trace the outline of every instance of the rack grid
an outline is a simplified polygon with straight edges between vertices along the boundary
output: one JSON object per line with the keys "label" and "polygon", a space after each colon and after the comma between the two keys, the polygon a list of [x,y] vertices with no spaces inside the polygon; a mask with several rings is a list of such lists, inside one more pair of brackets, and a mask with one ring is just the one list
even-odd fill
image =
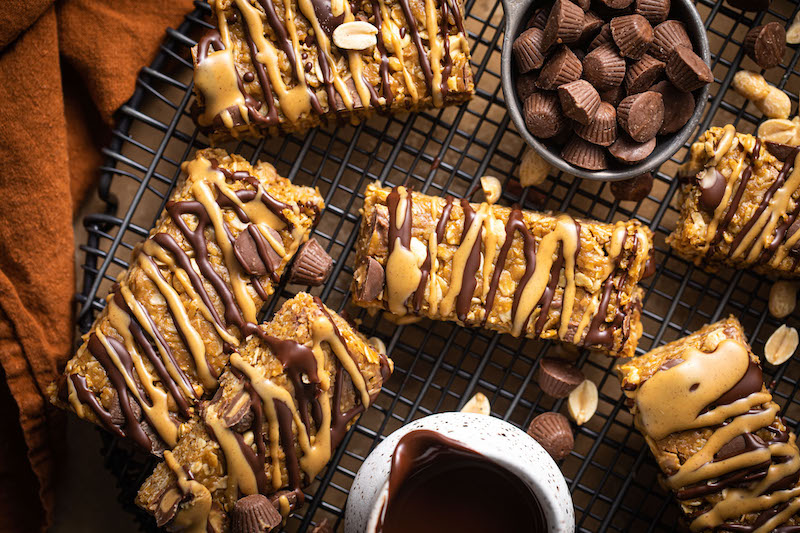
{"label": "rack grid", "polygon": [[[557,210],[608,222],[636,217],[656,233],[656,275],[645,281],[644,330],[638,354],[677,338],[731,313],[742,320],[755,351],[761,353],[766,339],[780,324],[766,312],[770,281],[751,272],[723,270],[712,275],[673,255],[664,241],[677,219],[675,169],[686,158],[688,143],[658,170],[651,195],[637,204],[615,201],[607,184],[584,181],[558,173],[537,187],[521,188],[515,177],[524,144],[506,115],[499,74],[504,17],[499,0],[466,0],[465,25],[469,34],[477,91],[472,101],[459,107],[395,117],[377,116],[360,125],[320,128],[307,134],[225,146],[253,161],[268,161],[295,183],[320,187],[327,206],[314,235],[337,261],[327,285],[313,289],[331,308],[348,311],[366,335],[383,338],[396,368],[375,404],[349,432],[328,466],[307,490],[307,504],[289,519],[285,531],[305,531],[326,517],[341,531],[343,509],[351,482],[364,458],[385,436],[409,421],[438,411],[456,410],[479,390],[490,398],[493,414],[523,428],[541,411],[566,411],[564,401],[546,397],[532,380],[541,356],[572,358],[597,385],[601,395],[597,415],[576,430],[574,451],[559,463],[573,496],[578,531],[674,531],[677,527],[679,510],[657,482],[658,470],[624,406],[611,358],[585,351],[427,320],[400,327],[380,316],[371,316],[348,303],[359,211],[366,185],[374,179],[393,186],[407,181],[422,193],[463,195],[481,175],[496,175],[504,183],[503,202],[518,202],[526,208]],[[79,330],[87,332],[117,274],[126,267],[132,248],[148,234],[180,173],[180,162],[207,144],[188,116],[192,98],[190,48],[205,27],[210,9],[205,2],[199,2],[177,29],[168,28],[157,58],[140,72],[134,96],[120,109],[98,188],[104,211],[86,216],[81,288],[77,295]],[[720,1],[700,0],[696,3],[708,31],[715,79],[697,135],[712,125],[735,123],[740,131],[753,132],[761,113],[728,87],[738,68],[757,69],[740,47],[750,26],[775,19],[788,27],[800,9],[796,2],[775,0],[767,13],[743,13]],[[123,441],[102,432],[106,465],[118,479],[120,503],[135,516],[144,531],[156,531],[154,521],[132,504],[137,490],[156,463]],[[764,363],[765,374],[791,428],[798,430],[800,357],[776,368]],[[781,66],[764,73],[770,82],[787,91],[795,108],[800,90],[799,49],[790,47]],[[284,299],[306,288],[282,283],[263,312],[267,318]],[[785,321],[800,328],[797,313]]]}

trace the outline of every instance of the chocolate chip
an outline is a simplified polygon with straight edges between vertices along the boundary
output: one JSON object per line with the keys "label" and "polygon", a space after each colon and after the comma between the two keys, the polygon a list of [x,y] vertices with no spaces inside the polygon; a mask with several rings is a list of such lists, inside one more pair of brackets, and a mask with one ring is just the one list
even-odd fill
{"label": "chocolate chip", "polygon": [[656,142],[655,138],[643,143],[639,143],[632,140],[628,135],[620,135],[617,139],[609,148],[609,152],[615,159],[624,164],[635,164],[644,160],[652,153],[656,146]]}
{"label": "chocolate chip", "polygon": [[552,93],[539,92],[532,95],[525,101],[524,108],[525,122],[530,132],[535,136],[541,138],[550,138],[554,136],[563,129],[563,126],[566,121],[561,110],[558,96]]}
{"label": "chocolate chip", "polygon": [[241,498],[235,502],[232,514],[232,531],[235,533],[263,533],[271,530],[281,524],[282,520],[281,516],[266,496],[259,494],[254,494]]}
{"label": "chocolate chip", "polygon": [[630,95],[646,91],[664,71],[665,63],[662,62],[647,54],[630,65],[626,73],[625,80],[625,84],[628,94]]}
{"label": "chocolate chip", "polygon": [[590,83],[585,80],[578,80],[563,85],[558,88],[558,93],[562,110],[564,115],[581,124],[586,125],[592,121],[601,103],[600,97],[597,91]]}
{"label": "chocolate chip", "polygon": [[779,65],[786,48],[786,32],[783,26],[777,22],[770,22],[770,23],[752,28],[746,35],[744,42],[744,47],[746,54],[758,64],[762,69],[771,68]]}
{"label": "chocolate chip", "polygon": [[694,96],[690,93],[679,90],[668,81],[664,80],[650,87],[650,91],[657,92],[662,95],[665,110],[664,121],[658,133],[660,135],[675,133],[685,126],[691,118],[696,106]]}
{"label": "chocolate chip", "polygon": [[545,63],[536,82],[537,87],[546,90],[554,90],[563,85],[579,79],[581,77],[582,69],[581,61],[577,57],[571,49],[562,44],[556,51]]}
{"label": "chocolate chip", "polygon": [[605,91],[611,89],[620,85],[625,77],[626,69],[626,65],[625,61],[619,54],[615,46],[611,43],[607,43],[598,47],[587,54],[583,61],[583,78],[593,85],[598,91]]}
{"label": "chocolate chip", "polygon": [[544,40],[545,50],[556,44],[567,44],[577,41],[580,37],[583,26],[584,10],[568,0],[556,0],[548,16],[547,22],[544,31]]}
{"label": "chocolate chip", "polygon": [[368,257],[363,277],[359,286],[357,295],[358,299],[364,302],[370,302],[376,300],[383,290],[385,278],[384,269],[377,260],[372,257]]}
{"label": "chocolate chip", "polygon": [[630,136],[634,140],[638,142],[645,142],[655,137],[663,123],[664,113],[662,94],[651,91],[640,93],[626,97],[617,108],[617,118],[620,125]]}
{"label": "chocolate chip", "polygon": [[620,201],[629,201],[638,202],[646,198],[652,189],[654,178],[651,173],[646,173],[630,179],[611,182],[610,187],[612,193],[615,198]]}
{"label": "chocolate chip", "polygon": [[619,50],[621,55],[633,59],[639,59],[646,53],[654,38],[653,29],[649,22],[643,16],[636,14],[613,18],[610,23],[612,37]]}
{"label": "chocolate chip", "polygon": [[253,82],[255,79],[255,77],[253,73],[251,72],[246,72],[243,76],[243,80],[248,83]]}
{"label": "chocolate chip", "polygon": [[585,376],[581,370],[568,362],[553,358],[543,358],[540,362],[536,375],[536,381],[544,393],[553,398],[562,398],[566,397],[581,383],[585,380]]}
{"label": "chocolate chip", "polygon": [[314,286],[322,285],[327,279],[331,272],[333,265],[333,260],[315,238],[312,238],[301,247],[296,257],[291,270],[289,280],[292,283]]}
{"label": "chocolate chip", "polygon": [[713,211],[718,207],[722,200],[726,189],[727,183],[725,178],[716,168],[713,167],[702,170],[696,177],[697,183],[700,190],[699,204],[709,211]]}
{"label": "chocolate chip", "polygon": [[666,70],[667,77],[678,89],[689,92],[699,89],[708,84],[714,81],[714,77],[709,66],[698,56],[690,49],[684,46],[676,46],[673,50],[667,63]]}
{"label": "chocolate chip", "polygon": [[543,31],[537,28],[529,28],[514,40],[512,47],[520,72],[525,73],[535,69],[541,68],[544,63],[545,57],[545,48],[543,44],[543,39],[544,35]]}
{"label": "chocolate chip", "polygon": [[527,433],[534,439],[556,460],[560,460],[567,456],[572,450],[574,446],[574,439],[570,425],[566,417],[559,413],[547,412],[539,415],[532,420],[528,428]]}

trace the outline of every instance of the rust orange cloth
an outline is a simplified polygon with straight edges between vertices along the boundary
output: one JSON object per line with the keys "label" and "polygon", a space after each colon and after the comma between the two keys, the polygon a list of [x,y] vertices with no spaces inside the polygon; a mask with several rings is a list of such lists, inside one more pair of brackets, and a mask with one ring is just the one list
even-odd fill
{"label": "rust orange cloth", "polygon": [[0,4],[0,226],[0,532],[41,531],[50,524],[53,507],[54,458],[64,437],[59,417],[49,408],[44,392],[71,353],[74,345],[74,257],[73,216],[94,180],[114,111],[132,95],[138,70],[152,59],[168,25],[175,27],[192,8],[191,0],[3,0]]}

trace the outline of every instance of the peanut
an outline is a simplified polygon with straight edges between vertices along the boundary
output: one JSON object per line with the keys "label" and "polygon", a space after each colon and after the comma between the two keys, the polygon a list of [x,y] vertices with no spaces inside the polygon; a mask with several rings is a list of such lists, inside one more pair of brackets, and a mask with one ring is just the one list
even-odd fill
{"label": "peanut", "polygon": [[551,169],[551,167],[536,151],[529,147],[527,147],[521,159],[519,173],[520,184],[524,187],[537,185],[543,182],[547,177]]}
{"label": "peanut", "polygon": [[354,50],[363,50],[377,44],[377,40],[376,36],[378,31],[376,27],[369,23],[364,21],[350,21],[337,26],[333,32],[333,40],[335,45],[341,49]]}
{"label": "peanut", "polygon": [[500,197],[502,192],[502,186],[500,182],[496,177],[490,176],[482,176],[480,179],[482,189],[487,203],[492,204],[496,203]]}
{"label": "peanut", "polygon": [[786,44],[800,44],[800,12],[795,17],[790,27],[786,32]]}
{"label": "peanut", "polygon": [[772,284],[769,295],[768,307],[770,314],[777,318],[784,318],[793,312],[796,306],[796,301],[797,285],[792,282],[781,280]]}
{"label": "peanut", "polygon": [[765,357],[770,364],[777,366],[782,364],[792,357],[797,348],[799,339],[797,330],[784,324],[775,331],[766,342],[764,353]]}
{"label": "peanut", "polygon": [[490,415],[490,404],[488,398],[482,393],[478,392],[467,402],[461,410],[460,412],[486,415]]}
{"label": "peanut", "polygon": [[753,101],[759,100],[767,97],[770,91],[770,86],[763,76],[755,72],[744,70],[740,70],[735,74],[732,82],[732,86],[735,91],[746,98]]}
{"label": "peanut", "polygon": [[767,120],[760,125],[757,131],[758,137],[765,141],[786,144],[793,144],[795,138],[798,134],[798,126],[796,122],[790,120],[777,118],[779,119],[771,119]]}
{"label": "peanut", "polygon": [[771,87],[767,96],[760,100],[754,102],[757,108],[767,117],[784,119],[788,118],[791,111],[791,102],[788,95],[775,86]]}
{"label": "peanut", "polygon": [[568,411],[577,424],[581,425],[589,421],[595,413],[598,405],[598,391],[596,385],[591,381],[587,379],[582,382],[579,386],[570,393],[568,400]]}

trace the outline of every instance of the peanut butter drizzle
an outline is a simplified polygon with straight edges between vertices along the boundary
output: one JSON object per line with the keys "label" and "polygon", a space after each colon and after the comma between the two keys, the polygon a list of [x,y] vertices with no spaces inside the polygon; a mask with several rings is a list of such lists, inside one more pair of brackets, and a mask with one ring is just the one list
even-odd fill
{"label": "peanut butter drizzle", "polygon": [[[225,112],[230,108],[236,106],[239,110],[243,119],[247,120],[248,112],[245,103],[245,98],[239,88],[238,76],[230,48],[226,48],[208,54],[202,61],[198,61],[195,67],[194,81],[199,91],[203,94],[204,102],[203,112],[198,118],[198,122],[203,126],[211,125],[215,117]],[[225,124],[229,128],[233,126],[232,122]],[[229,112],[226,120],[231,121]],[[222,122],[226,121],[224,116]]]}
{"label": "peanut butter drizzle", "polygon": [[189,533],[207,533],[207,525],[212,503],[212,498],[209,490],[200,483],[188,477],[186,472],[179,464],[170,451],[164,451],[164,458],[167,465],[176,476],[179,488],[189,503],[180,507],[171,523],[175,529]]}
{"label": "peanut butter drizzle", "polygon": [[485,219],[492,206],[485,203],[480,204],[477,211],[473,211],[467,200],[462,198],[461,205],[464,215],[464,225],[462,230],[461,241],[452,259],[452,273],[448,288],[439,305],[440,312],[444,315],[450,315],[455,307],[460,320],[465,320],[473,294],[476,282],[474,277],[478,267],[480,256],[481,235]]}
{"label": "peanut butter drizzle", "polygon": [[[771,239],[778,223],[788,210],[789,203],[800,186],[800,156],[796,149],[793,153],[796,158],[787,160],[775,183],[766,193],[759,207],[743,229],[731,245],[732,251],[731,257],[736,258],[743,254],[749,244],[750,248],[747,256],[747,261],[755,261],[767,243],[767,239]],[[786,178],[789,168],[793,168],[790,175]]]}
{"label": "peanut butter drizzle", "polygon": [[[283,112],[290,121],[296,122],[302,114],[310,112],[311,108],[311,101],[304,77],[298,77],[299,85],[291,89],[287,89],[282,77],[278,63],[277,51],[270,41],[265,38],[265,32],[261,14],[248,0],[235,0],[247,26],[249,35],[253,41],[258,52],[253,61],[258,61],[266,66],[269,76],[272,88],[276,93]],[[290,63],[293,57],[289,55]]]}
{"label": "peanut butter drizzle", "polygon": [[[658,448],[656,442],[672,434],[694,429],[711,428],[713,432],[702,447],[687,459],[676,472],[666,479],[667,486],[689,500],[704,492],[686,488],[697,483],[718,480],[729,474],[768,465],[766,476],[743,487],[732,487],[722,484],[709,492],[723,491],[723,496],[709,511],[694,517],[690,525],[692,531],[710,530],[748,513],[767,511],[799,495],[800,486],[771,488],[800,471],[800,457],[793,435],[765,443],[753,433],[770,426],[777,416],[778,407],[763,388],[760,370],[750,359],[748,347],[737,341],[726,338],[709,354],[692,348],[685,350],[677,364],[662,368],[641,385],[635,397],[637,423],[642,429],[651,448]],[[768,533],[794,514],[781,511],[758,526],[743,526],[745,530],[757,533]],[[732,455],[718,456],[723,447],[737,437],[749,435],[756,445],[746,446]],[[763,390],[750,392],[760,384]],[[789,505],[793,510],[798,503],[794,501]],[[775,458],[789,457],[775,462]]]}
{"label": "peanut butter drizzle", "polygon": [[412,201],[410,192],[402,185],[393,189],[387,198],[390,219],[389,224],[389,254],[385,269],[388,307],[390,312],[401,317],[407,313],[405,302],[418,288],[422,274],[417,258],[411,249]]}
{"label": "peanut butter drizzle", "polygon": [[561,338],[565,336],[574,303],[574,298],[576,290],[575,279],[576,254],[579,244],[579,236],[575,220],[566,215],[560,215],[556,221],[556,225],[553,231],[543,237],[539,244],[539,248],[536,253],[536,268],[529,280],[520,287],[519,302],[512,324],[512,335],[519,336],[523,331],[537,303],[541,300],[550,279],[550,271],[554,263],[559,245],[561,246],[561,255],[564,259],[565,265],[564,270],[566,281],[562,302],[561,318],[558,333]]}
{"label": "peanut butter drizzle", "polygon": [[[231,366],[240,376],[250,397],[248,402],[264,410],[272,472],[272,490],[277,491],[286,485],[280,468],[283,461],[289,476],[288,484],[302,497],[298,468],[305,474],[307,480],[313,480],[329,461],[333,448],[341,439],[342,428],[338,426],[370,405],[371,399],[366,383],[337,326],[320,301],[315,300],[321,312],[311,323],[311,348],[293,344],[313,353],[312,359],[304,358],[305,363],[313,361],[316,366],[311,373],[304,375],[319,387],[319,414],[315,415],[316,433],[312,437],[310,424],[298,407],[309,405],[301,400],[305,393],[294,386],[290,389],[275,383],[272,378],[250,364],[237,352],[231,355]],[[254,454],[251,447],[255,440],[257,447],[263,447],[262,426],[257,415],[246,443],[225,422],[224,402],[212,402],[206,410],[205,422],[219,445],[226,463],[227,483],[226,489],[229,499],[236,500],[242,494],[246,495],[269,490],[258,483],[258,478],[267,466],[263,456]],[[283,362],[285,372],[291,375],[299,361],[283,352],[293,341],[283,341],[267,335],[260,330],[256,333],[277,358]],[[342,392],[342,370],[346,371],[360,397],[361,404],[350,413],[334,412],[340,409],[339,399]],[[325,355],[322,348],[325,342],[335,356],[337,371],[335,389],[331,395],[329,374],[325,367]],[[365,355],[370,363],[381,363],[368,350]],[[293,428],[297,429],[296,442],[303,454],[297,458]],[[237,410],[241,407],[236,402],[233,410]]]}
{"label": "peanut butter drizzle", "polygon": [[[386,6],[385,0],[379,0],[380,12],[382,19],[382,35],[385,45],[391,47],[393,54],[399,61],[405,82],[405,87],[414,104],[418,102],[420,97],[417,90],[415,82],[408,70],[405,63],[404,58],[402,38]],[[388,31],[388,39],[386,34]]]}
{"label": "peanut butter drizzle", "polygon": [[710,154],[711,158],[707,166],[716,166],[727,153],[735,146],[733,142],[737,140],[735,127],[729,123],[723,129],[723,134],[719,142],[716,147],[706,146],[706,150]]}
{"label": "peanut butter drizzle", "polygon": [[[430,47],[430,62],[432,69],[431,89],[434,106],[441,107],[442,103],[442,67],[441,63],[443,56],[443,49],[444,43],[440,43],[439,28],[437,22],[437,12],[434,0],[425,0],[425,7],[426,23]],[[446,0],[442,0],[442,23],[446,26]],[[444,38],[449,42],[449,38],[446,34]]]}

